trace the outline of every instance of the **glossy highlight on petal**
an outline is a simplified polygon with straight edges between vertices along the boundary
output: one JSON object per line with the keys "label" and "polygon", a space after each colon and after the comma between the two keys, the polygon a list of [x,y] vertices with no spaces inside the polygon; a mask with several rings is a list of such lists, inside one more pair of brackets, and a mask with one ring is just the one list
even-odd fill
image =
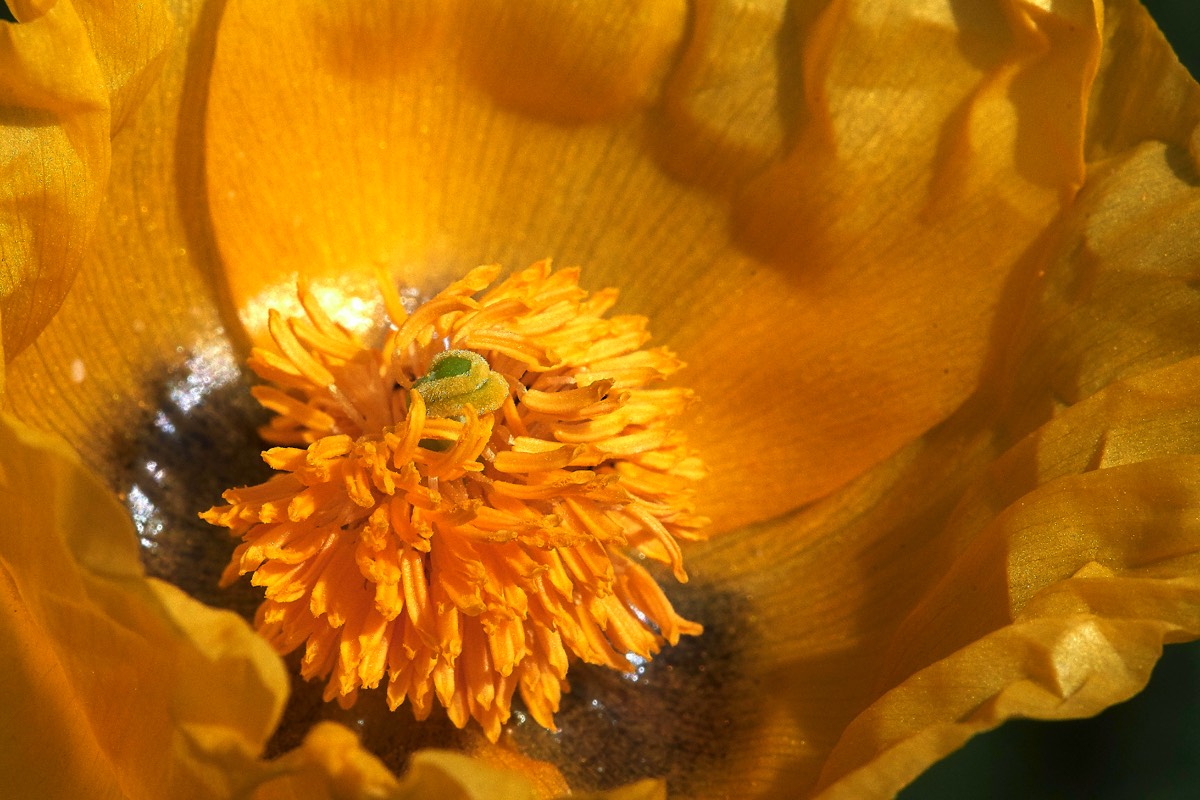
{"label": "glossy highlight on petal", "polygon": [[702,627],[678,616],[641,561],[663,561],[680,581],[686,581],[679,540],[699,539],[706,521],[693,512],[692,485],[705,469],[670,423],[692,403],[689,390],[651,386],[683,367],[664,349],[647,350],[644,318],[604,315],[617,300],[614,290],[590,296],[577,285],[578,270],[553,271],[545,260],[494,285],[498,267],[479,267],[409,314],[391,297],[393,327],[376,349],[332,321],[303,284],[298,292],[307,317],[288,320],[272,311],[269,327],[277,349],[255,348],[249,365],[271,385],[255,387],[254,396],[276,415],[261,433],[276,444],[263,458],[280,473],[259,486],[231,490],[202,517],[242,538],[222,581],[250,573],[267,595],[255,618],[260,631],[284,654],[304,643],[303,677],[329,677],[324,699],[351,706],[360,688],[376,688],[387,675],[387,699],[393,709],[408,699],[419,719],[430,714],[435,697],[459,728],[474,717],[494,742],[511,713],[511,697],[518,690],[535,720],[552,729],[572,657],[626,672],[633,669],[627,654],[644,659]]}

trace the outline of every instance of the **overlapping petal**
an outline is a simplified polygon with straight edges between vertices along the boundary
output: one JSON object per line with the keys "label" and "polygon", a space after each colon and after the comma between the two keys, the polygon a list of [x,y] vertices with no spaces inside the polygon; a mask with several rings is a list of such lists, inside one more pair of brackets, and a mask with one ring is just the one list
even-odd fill
{"label": "overlapping petal", "polygon": [[[1098,159],[1089,164],[1088,181],[1071,208],[1050,227],[1004,301],[997,346],[985,364],[985,384],[954,416],[848,489],[792,519],[716,539],[691,557],[698,579],[748,592],[761,644],[751,648],[752,672],[766,675],[773,709],[747,736],[757,744],[738,756],[752,775],[779,792],[790,783],[829,797],[888,796],[970,736],[1014,716],[1056,719],[1091,715],[1141,689],[1164,644],[1200,636],[1200,529],[1196,528],[1200,395],[1197,391],[1200,245],[1194,233],[1200,214],[1193,118],[1178,112],[1174,124],[1155,123],[1159,141],[1140,141],[1154,104],[1142,85],[1188,97],[1195,85],[1174,61],[1127,57],[1138,48],[1122,48],[1098,76],[1091,136]],[[1154,52],[1165,47],[1143,11],[1118,5],[1116,35]]]}
{"label": "overlapping petal", "polygon": [[[328,723],[315,727],[303,746],[270,763],[256,760],[277,721],[288,689],[284,667],[266,642],[235,614],[206,607],[169,584],[144,578],[133,528],[123,508],[64,446],[4,415],[0,419],[0,495],[7,513],[0,522],[0,591],[4,599],[0,621],[5,680],[0,683],[0,764],[6,777],[5,791],[17,796],[41,797],[338,798],[383,797],[537,798],[530,776],[454,753],[418,752],[403,780],[397,780],[346,728]],[[664,797],[661,784],[649,782],[593,797],[611,800],[656,800]]]}
{"label": "overlapping petal", "polygon": [[[185,4],[176,4],[182,22],[162,75],[114,141],[113,179],[77,285],[39,340],[11,363],[5,405],[25,420],[67,441],[96,471],[122,488],[132,441],[164,403],[177,422],[187,417],[186,409],[237,381],[235,358],[219,312],[218,290],[212,282],[215,260],[208,232],[200,143],[212,36],[221,12],[219,5]],[[262,787],[263,796],[356,796],[397,781],[369,766],[373,758],[343,729],[330,729],[312,739],[305,749],[264,766],[238,765],[245,792],[255,792],[253,781],[278,776]],[[557,770],[501,750],[480,754],[499,769],[521,769],[541,795],[554,794],[565,786]],[[184,435],[178,440],[195,447],[204,444]],[[350,781],[345,772],[347,763],[358,764]],[[137,764],[130,758],[121,768],[136,772]],[[181,685],[180,692],[196,691],[196,686]],[[156,428],[149,437],[165,435]],[[313,775],[327,776],[314,784]],[[15,687],[26,681],[13,677]]]}
{"label": "overlapping petal", "polygon": [[114,132],[122,128],[133,110],[140,103],[156,80],[175,30],[176,21],[164,0],[141,0],[137,2],[112,2],[108,0],[71,0],[80,17],[103,75],[110,96],[111,128]]}
{"label": "overlapping petal", "polygon": [[109,167],[109,98],[104,77],[79,16],[69,2],[61,2],[26,24],[0,23],[0,130],[0,263],[0,323],[5,360],[10,359],[30,343],[54,313],[71,284],[95,220]]}
{"label": "overlapping petal", "polygon": [[[208,101],[208,194],[233,300],[253,337],[257,313],[302,272],[352,291],[377,263],[427,292],[479,261],[522,263],[547,254],[590,267],[589,281],[623,286],[625,308],[652,316],[652,329],[685,354],[706,407],[696,433],[716,473],[709,509],[728,527],[756,521],[690,552],[694,606],[711,632],[734,631],[731,656],[718,661],[721,725],[693,709],[651,707],[651,734],[674,722],[694,742],[670,780],[684,796],[888,795],[969,736],[1013,716],[1087,715],[1138,691],[1164,643],[1200,636],[1197,344],[1199,96],[1141,9],[1132,3],[866,4],[701,3],[683,25],[676,5],[587,25],[589,6],[506,14],[500,5],[363,4],[342,15],[310,3],[280,8],[238,0],[188,15],[190,43],[117,141],[110,216],[101,225],[94,264],[41,340],[10,369],[9,401],[23,416],[62,433],[100,466],[155,397],[159,374],[185,361],[189,349],[222,342],[201,167],[201,120]],[[338,728],[318,727],[303,748],[272,763],[279,777],[260,797],[357,796],[404,786]],[[632,758],[579,783],[630,780],[657,766]],[[586,32],[579,49],[559,48],[539,14],[558,14],[563,30]],[[539,75],[521,42],[539,42],[556,68]],[[211,88],[206,73],[219,17],[222,30]],[[146,163],[170,182],[139,181]],[[121,308],[148,309],[126,322]]]}
{"label": "overlapping petal", "polygon": [[0,520],[0,572],[3,588],[2,645],[6,676],[0,683],[3,746],[0,750],[7,791],[15,796],[160,798],[168,796],[227,797],[262,747],[279,716],[288,683],[282,665],[266,644],[236,615],[203,606],[169,585],[144,579],[132,524],[113,496],[61,445],[4,416],[0,421],[0,494],[6,512]]}
{"label": "overlapping petal", "polygon": [[0,258],[0,304],[6,360],[15,356],[29,344],[58,308],[78,269],[102,199],[110,162],[109,140],[154,81],[174,23],[162,1],[120,4],[64,0],[57,2],[15,4],[14,13],[20,23],[0,26],[0,104],[6,107],[0,126],[0,151],[4,152],[3,179],[0,183],[0,233],[5,243]]}
{"label": "overlapping petal", "polygon": [[[976,385],[1000,291],[1029,244],[1082,180],[1083,100],[1095,68],[1100,24],[1089,2],[1049,13],[1017,3],[962,17],[939,3],[838,3],[788,17],[779,4],[702,5],[688,40],[673,36],[676,17],[612,18],[604,5],[571,12],[596,17],[573,62],[545,64],[538,82],[519,81],[533,55],[524,12],[492,17],[489,7],[471,5],[434,12],[422,6],[367,2],[344,18],[329,19],[318,4],[296,4],[285,12],[250,0],[231,3],[222,27],[209,108],[208,170],[213,214],[233,298],[254,335],[294,273],[347,284],[373,264],[386,265],[410,284],[432,292],[473,262],[526,263],[546,255],[586,266],[597,285],[621,285],[627,308],[653,317],[656,331],[692,365],[689,380],[707,404],[694,433],[716,475],[755,474],[755,481],[711,481],[705,509],[722,528],[766,518],[832,490],[945,417]],[[602,96],[592,115],[574,112],[580,96]],[[283,53],[268,43],[295,42]]]}
{"label": "overlapping petal", "polygon": [[64,436],[81,454],[90,467],[110,478],[120,466],[123,441],[150,409],[160,403],[166,374],[183,369],[199,354],[209,354],[206,385],[220,383],[220,355],[229,351],[228,343],[218,341],[222,327],[211,277],[214,264],[206,219],[200,155],[206,67],[205,32],[211,33],[219,7],[201,15],[199,4],[180,3],[176,9],[181,21],[160,78],[113,142],[113,166],[102,209],[75,286],[53,320],[34,345],[10,364],[6,403],[24,419]]}

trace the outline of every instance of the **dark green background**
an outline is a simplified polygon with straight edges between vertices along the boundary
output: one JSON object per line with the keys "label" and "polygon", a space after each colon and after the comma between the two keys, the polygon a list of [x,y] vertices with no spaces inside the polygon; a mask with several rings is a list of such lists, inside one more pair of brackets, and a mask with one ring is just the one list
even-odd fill
{"label": "dark green background", "polygon": [[1188,67],[1193,76],[1200,76],[1200,0],[1142,0],[1174,48],[1183,64]]}

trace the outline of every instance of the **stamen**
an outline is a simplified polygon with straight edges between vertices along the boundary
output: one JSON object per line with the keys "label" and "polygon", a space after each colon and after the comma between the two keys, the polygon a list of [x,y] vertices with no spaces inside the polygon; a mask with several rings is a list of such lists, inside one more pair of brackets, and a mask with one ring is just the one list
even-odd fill
{"label": "stamen", "polygon": [[397,327],[401,326],[406,322],[408,315],[396,286],[387,273],[381,266],[375,265],[374,270],[377,284],[388,316]]}
{"label": "stamen", "polygon": [[276,414],[261,435],[274,445],[262,457],[279,474],[259,486],[227,491],[224,502],[200,516],[241,539],[221,583],[249,573],[266,594],[255,625],[281,654],[304,645],[301,676],[326,680],[325,698],[348,708],[360,692],[384,684],[390,707],[409,702],[417,719],[428,717],[436,700],[458,727],[474,719],[494,742],[510,716],[512,695],[519,691],[532,718],[552,730],[572,658],[628,672],[630,653],[648,660],[664,645],[703,629],[681,618],[635,555],[668,564],[678,581],[687,581],[680,541],[702,538],[706,520],[694,513],[693,486],[706,472],[672,424],[693,401],[689,390],[647,387],[683,367],[664,349],[647,350],[644,318],[603,316],[616,300],[615,289],[590,296],[578,286],[578,270],[553,271],[546,260],[493,285],[500,268],[480,266],[410,314],[381,268],[376,271],[384,306],[396,326],[374,350],[334,322],[303,283],[298,290],[305,317],[288,321],[272,310],[268,325],[277,350],[255,349],[248,363],[269,384],[252,390],[259,402]]}

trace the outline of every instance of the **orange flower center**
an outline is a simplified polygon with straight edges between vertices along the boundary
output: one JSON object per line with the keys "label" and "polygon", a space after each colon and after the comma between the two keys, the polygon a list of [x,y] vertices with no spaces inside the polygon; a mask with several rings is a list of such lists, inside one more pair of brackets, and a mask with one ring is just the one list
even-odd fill
{"label": "orange flower center", "polygon": [[248,364],[269,384],[252,390],[260,403],[277,414],[260,432],[276,446],[262,455],[280,473],[261,485],[224,492],[225,504],[200,515],[242,539],[222,580],[224,586],[249,572],[266,597],[256,616],[257,628],[283,654],[305,644],[301,673],[306,679],[329,678],[324,697],[349,707],[360,689],[377,687],[387,676],[387,700],[393,709],[408,699],[418,719],[429,715],[435,696],[459,728],[474,717],[495,742],[518,690],[533,719],[552,730],[571,657],[630,672],[630,653],[649,660],[664,642],[702,629],[677,615],[642,561],[669,563],[677,580],[686,581],[678,539],[699,539],[706,520],[694,514],[693,487],[705,468],[670,424],[693,400],[686,388],[647,388],[683,366],[666,349],[641,349],[648,339],[643,316],[603,316],[617,299],[613,289],[590,296],[578,286],[578,270],[553,271],[542,261],[485,291],[498,277],[498,267],[479,267],[408,315],[391,281],[380,275],[380,288],[392,326],[382,348],[371,348],[329,318],[303,283],[298,290],[305,317],[286,321],[272,310],[268,326],[278,350],[254,349]]}

